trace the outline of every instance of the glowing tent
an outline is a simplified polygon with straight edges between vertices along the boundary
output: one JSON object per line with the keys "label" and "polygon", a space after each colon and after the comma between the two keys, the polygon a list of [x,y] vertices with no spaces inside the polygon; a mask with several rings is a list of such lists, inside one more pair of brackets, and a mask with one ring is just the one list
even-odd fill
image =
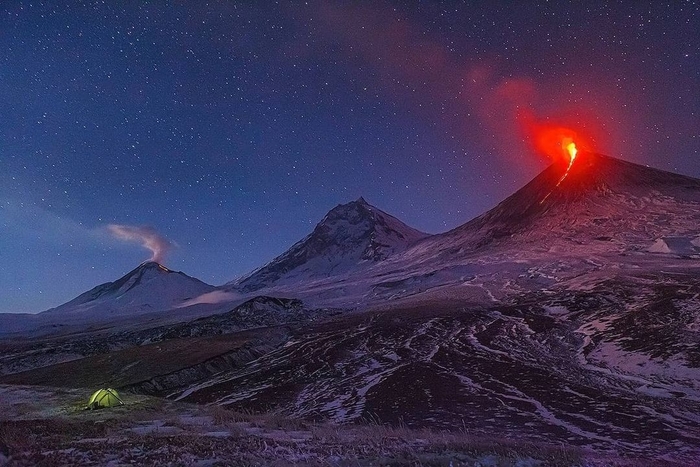
{"label": "glowing tent", "polygon": [[91,395],[87,407],[89,409],[94,409],[118,406],[119,405],[123,405],[123,402],[119,396],[116,390],[109,388],[104,389],[100,389]]}

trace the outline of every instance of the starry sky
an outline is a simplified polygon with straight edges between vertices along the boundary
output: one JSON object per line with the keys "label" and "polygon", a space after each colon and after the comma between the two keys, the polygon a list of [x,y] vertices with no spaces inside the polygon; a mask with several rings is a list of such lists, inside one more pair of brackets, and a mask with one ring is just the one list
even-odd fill
{"label": "starry sky", "polygon": [[161,244],[163,264],[213,284],[225,283],[267,262],[309,233],[329,209],[360,197],[422,231],[437,233],[454,228],[497,204],[544,169],[550,161],[532,151],[519,117],[570,126],[590,138],[598,152],[700,178],[700,3],[696,1],[559,2],[321,1],[297,2],[55,2],[6,0],[0,4],[0,238],[0,312],[36,312],[56,306],[101,283],[117,279],[152,255],[141,243]]}

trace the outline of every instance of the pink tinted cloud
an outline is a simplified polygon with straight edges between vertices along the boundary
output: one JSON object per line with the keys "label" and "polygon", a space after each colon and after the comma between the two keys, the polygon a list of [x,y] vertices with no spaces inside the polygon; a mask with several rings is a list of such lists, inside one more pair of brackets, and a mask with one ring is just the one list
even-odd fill
{"label": "pink tinted cloud", "polygon": [[[417,108],[432,119],[439,118],[446,131],[466,142],[477,141],[500,156],[509,164],[515,157],[534,153],[527,139],[531,137],[523,121],[535,119],[547,108],[546,114],[559,118],[571,112],[571,103],[578,100],[573,112],[577,117],[590,97],[590,89],[586,86],[582,96],[573,96],[570,82],[541,89],[534,79],[522,74],[505,74],[497,62],[475,54],[470,56],[466,49],[461,56],[450,49],[442,39],[423,29],[409,18],[403,16],[388,4],[376,3],[370,4],[319,2],[316,9],[318,21],[314,22],[315,31],[339,47],[341,51],[372,72],[379,91],[389,94],[392,98]],[[567,123],[579,125],[595,120],[590,118],[567,119]],[[537,158],[520,161],[529,165],[537,162]]]}

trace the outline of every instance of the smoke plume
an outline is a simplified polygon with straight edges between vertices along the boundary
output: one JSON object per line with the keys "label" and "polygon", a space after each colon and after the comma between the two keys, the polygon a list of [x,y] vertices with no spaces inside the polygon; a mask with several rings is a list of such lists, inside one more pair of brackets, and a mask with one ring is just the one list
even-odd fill
{"label": "smoke plume", "polygon": [[[602,117],[600,112],[589,111],[594,97],[590,83],[572,78],[566,75],[566,79],[544,85],[527,76],[510,73],[492,59],[453,53],[440,41],[407,17],[403,17],[387,3],[375,2],[371,4],[318,2],[319,21],[313,23],[328,39],[341,46],[349,56],[360,61],[372,71],[368,76],[376,76],[378,87],[407,104],[419,108],[421,113],[433,119],[440,119],[443,128],[468,145],[478,141],[494,155],[499,155],[510,167],[515,155],[532,153],[542,155],[532,143],[532,123],[548,125],[549,121],[540,119],[537,115],[550,115],[560,124],[568,127],[585,128],[587,133],[598,133],[596,123]],[[520,161],[529,165],[537,161],[533,159]],[[541,169],[536,164],[532,171]]]}
{"label": "smoke plume", "polygon": [[167,252],[171,250],[175,245],[170,241],[156,232],[152,227],[144,226],[135,226],[116,224],[109,224],[107,227],[108,231],[116,238],[124,241],[141,243],[139,244],[152,252],[151,261],[162,263]]}

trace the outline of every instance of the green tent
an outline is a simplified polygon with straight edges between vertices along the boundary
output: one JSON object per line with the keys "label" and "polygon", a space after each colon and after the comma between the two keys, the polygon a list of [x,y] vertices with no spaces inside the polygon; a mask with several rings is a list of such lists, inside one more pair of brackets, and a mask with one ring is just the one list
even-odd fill
{"label": "green tent", "polygon": [[92,394],[89,400],[87,407],[89,409],[95,409],[123,405],[123,402],[119,396],[116,390],[109,388],[101,389]]}

